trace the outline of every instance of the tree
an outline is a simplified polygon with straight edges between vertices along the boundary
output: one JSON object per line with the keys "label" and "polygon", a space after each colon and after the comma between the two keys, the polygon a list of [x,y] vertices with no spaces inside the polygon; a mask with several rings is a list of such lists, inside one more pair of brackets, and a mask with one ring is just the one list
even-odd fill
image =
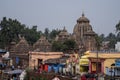
{"label": "tree", "polygon": [[3,17],[3,19],[0,23],[0,48],[2,48],[9,47],[9,46],[12,40],[13,41],[18,42],[19,40],[19,35],[24,36],[26,40],[27,40],[29,44],[32,44],[37,41],[40,37],[40,35],[44,34],[40,31],[37,31],[37,26],[33,26],[32,28],[26,27],[26,25],[25,24],[21,24],[18,20],[14,19],[14,20],[10,18],[8,19],[5,17]]}
{"label": "tree", "polygon": [[118,42],[119,40],[120,42],[120,32],[116,34],[118,35],[116,37]]}
{"label": "tree", "polygon": [[99,35],[100,41],[101,44],[105,39],[105,36],[106,35],[103,34]]}
{"label": "tree", "polygon": [[63,46],[61,42],[55,41],[52,43],[52,51],[63,51],[62,48]]}
{"label": "tree", "polygon": [[117,39],[115,35],[116,34],[110,33],[109,34],[106,38],[107,41],[110,41],[108,45],[108,46],[110,49],[114,49],[115,47],[116,41],[117,43]]}
{"label": "tree", "polygon": [[52,50],[55,51],[61,51],[66,52],[68,50],[77,48],[76,47],[76,42],[73,40],[65,40],[65,42],[54,41],[52,45]]}
{"label": "tree", "polygon": [[53,29],[50,33],[50,37],[51,39],[55,39],[55,38],[60,32],[60,30],[57,30]]}
{"label": "tree", "polygon": [[75,41],[73,40],[69,40],[71,39],[67,40],[62,44],[66,46],[65,50],[68,50],[76,48],[77,45]]}
{"label": "tree", "polygon": [[1,28],[0,33],[1,38],[0,41],[1,39],[0,47],[5,48],[3,47],[8,47],[11,41],[15,40],[18,41],[18,35],[22,33],[23,33],[25,26],[20,23],[20,22],[15,19],[15,20],[10,19],[12,18],[7,19],[6,17],[3,17],[3,19],[0,23],[0,30]]}
{"label": "tree", "polygon": [[117,41],[120,41],[120,21],[116,24],[115,28],[116,27],[117,36],[115,37],[117,37]]}
{"label": "tree", "polygon": [[28,43],[32,45],[33,44],[39,39],[42,34],[42,32],[41,31],[37,31],[37,26],[33,26],[31,29],[27,28],[25,28],[23,35],[26,39],[28,42]]}
{"label": "tree", "polygon": [[49,40],[49,29],[47,28],[45,28],[44,34],[47,40],[48,38]]}
{"label": "tree", "polygon": [[95,38],[96,42],[97,50],[100,50],[101,45],[102,41],[102,38],[96,34]]}
{"label": "tree", "polygon": [[116,32],[120,32],[120,20],[117,25],[116,23],[116,27],[115,25],[116,29]]}

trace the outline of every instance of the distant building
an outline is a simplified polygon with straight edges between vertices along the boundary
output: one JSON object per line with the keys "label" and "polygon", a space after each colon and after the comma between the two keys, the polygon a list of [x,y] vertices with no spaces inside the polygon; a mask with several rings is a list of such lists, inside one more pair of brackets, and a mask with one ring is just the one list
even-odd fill
{"label": "distant building", "polygon": [[115,45],[115,50],[119,52],[120,52],[120,42],[117,42]]}

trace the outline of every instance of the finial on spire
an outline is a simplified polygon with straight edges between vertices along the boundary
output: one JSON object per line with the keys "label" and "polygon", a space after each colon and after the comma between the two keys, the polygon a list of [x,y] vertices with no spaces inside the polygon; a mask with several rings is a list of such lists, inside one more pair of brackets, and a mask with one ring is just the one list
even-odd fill
{"label": "finial on spire", "polygon": [[64,25],[63,31],[66,31],[66,29]]}
{"label": "finial on spire", "polygon": [[63,29],[66,30],[65,27],[65,25]]}
{"label": "finial on spire", "polygon": [[82,13],[82,16],[84,16],[84,10]]}

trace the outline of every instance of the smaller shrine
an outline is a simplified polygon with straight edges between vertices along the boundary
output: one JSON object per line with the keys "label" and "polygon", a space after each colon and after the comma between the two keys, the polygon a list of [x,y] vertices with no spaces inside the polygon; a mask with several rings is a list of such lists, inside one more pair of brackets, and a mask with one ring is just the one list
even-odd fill
{"label": "smaller shrine", "polygon": [[65,28],[65,26],[62,31],[61,29],[61,31],[58,35],[55,40],[57,41],[64,42],[66,40],[70,39],[70,35],[69,34]]}
{"label": "smaller shrine", "polygon": [[20,41],[16,44],[15,42],[11,42],[10,56],[12,58],[12,62],[15,67],[19,67],[18,66],[25,68],[27,66],[28,66],[29,57],[28,53],[31,49],[31,48],[28,43],[25,39],[24,37],[20,37]]}
{"label": "smaller shrine", "polygon": [[39,40],[35,43],[33,45],[33,51],[37,51],[38,52],[42,51],[47,52],[51,51],[51,43],[49,43],[47,39],[45,38],[47,37],[41,36]]}

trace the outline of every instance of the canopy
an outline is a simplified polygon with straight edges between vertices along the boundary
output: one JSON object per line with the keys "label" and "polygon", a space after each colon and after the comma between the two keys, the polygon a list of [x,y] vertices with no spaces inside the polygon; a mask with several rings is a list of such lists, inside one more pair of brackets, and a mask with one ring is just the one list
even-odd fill
{"label": "canopy", "polygon": [[87,55],[85,55],[81,57],[80,61],[80,65],[88,65],[89,64],[89,60]]}

